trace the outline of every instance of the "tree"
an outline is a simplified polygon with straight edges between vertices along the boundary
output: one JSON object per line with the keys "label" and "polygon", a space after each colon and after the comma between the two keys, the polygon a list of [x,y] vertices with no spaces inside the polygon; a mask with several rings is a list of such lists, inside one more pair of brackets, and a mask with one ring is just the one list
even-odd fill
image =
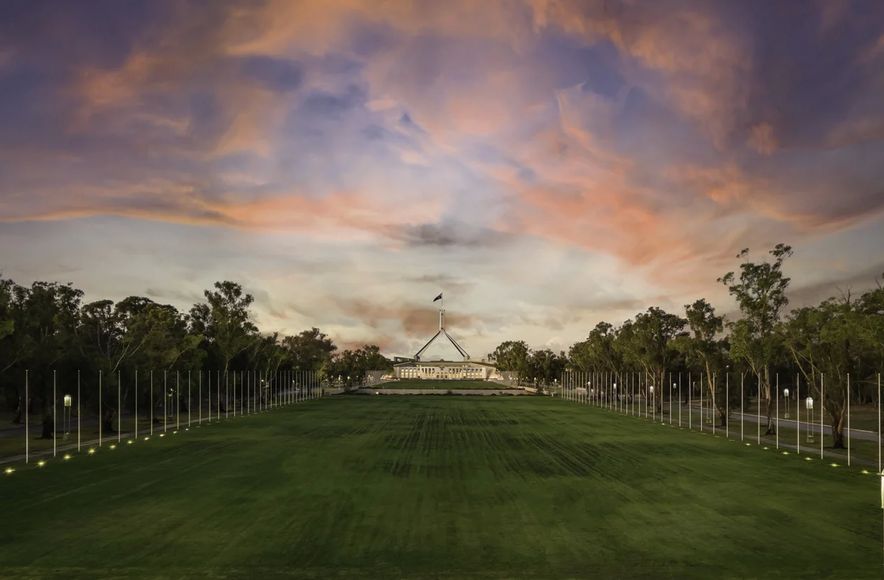
{"label": "tree", "polygon": [[[873,359],[877,346],[871,335],[863,330],[868,327],[868,317],[860,302],[853,301],[849,293],[840,299],[831,298],[814,307],[804,307],[793,311],[782,327],[784,341],[806,383],[814,386],[818,400],[822,398],[823,409],[829,414],[835,448],[844,448],[844,427],[848,394],[847,374],[851,375],[854,381],[850,388],[855,390],[857,380],[863,378],[863,360]],[[873,367],[869,365],[869,374],[873,373]]]}
{"label": "tree", "polygon": [[[771,365],[781,344],[776,330],[782,310],[788,303],[786,293],[790,280],[782,271],[784,261],[793,254],[790,246],[779,243],[769,253],[773,258],[772,262],[756,262],[747,261],[741,264],[739,278],[731,271],[717,280],[726,286],[738,305],[743,318],[732,327],[731,352],[734,359],[744,361],[758,378],[760,390],[757,404],[761,405],[761,396],[767,399],[767,425],[766,434],[773,434],[775,429],[772,416],[773,408],[771,393]],[[738,254],[736,258],[745,258],[749,252],[747,248]]]}
{"label": "tree", "polygon": [[[679,354],[673,344],[674,339],[686,324],[685,320],[658,307],[651,307],[645,312],[637,314],[634,321],[626,321],[618,335],[617,347],[626,359],[639,364],[643,371],[659,389],[666,383],[666,373]],[[662,407],[662,396],[656,403]]]}
{"label": "tree", "polygon": [[[32,369],[32,395],[38,398],[43,414],[41,438],[52,438],[54,430],[52,372],[56,367],[73,359],[76,341],[76,331],[79,319],[79,308],[83,292],[69,284],[48,283],[37,281],[29,288],[15,286],[16,315],[14,319],[16,331],[21,339],[22,361]],[[26,410],[30,408],[30,401],[25,401]]]}
{"label": "tree", "polygon": [[691,333],[680,342],[676,340],[676,346],[683,345],[689,361],[693,362],[703,370],[705,377],[705,387],[711,399],[715,401],[716,409],[719,415],[721,425],[725,426],[728,419],[727,414],[728,405],[717,389],[717,372],[723,367],[723,363],[726,357],[725,347],[726,343],[723,339],[718,338],[724,328],[724,317],[716,315],[715,310],[705,299],[699,299],[691,304],[685,306],[686,318]]}
{"label": "tree", "polygon": [[244,292],[241,285],[228,281],[214,283],[215,291],[207,290],[203,292],[208,304],[197,304],[191,310],[191,317],[194,330],[202,333],[210,344],[216,349],[222,368],[226,373],[232,360],[251,346],[257,339],[257,328],[252,321],[250,307],[254,300],[252,295]]}
{"label": "tree", "polygon": [[542,391],[544,385],[547,385],[560,377],[568,363],[564,353],[557,354],[549,349],[537,350],[532,352],[528,360],[528,377],[537,382],[539,391]]}
{"label": "tree", "polygon": [[585,340],[574,344],[569,351],[569,358],[573,366],[584,371],[594,370],[599,371],[607,371],[617,374],[621,373],[623,362],[623,353],[616,347],[617,331],[609,322],[599,322],[590,332]]}
{"label": "tree", "polygon": [[288,363],[294,368],[308,370],[319,370],[332,356],[335,351],[336,347],[331,339],[317,328],[313,327],[294,336],[285,337],[282,341]]}
{"label": "tree", "polygon": [[345,350],[327,361],[321,371],[321,376],[333,381],[339,378],[348,388],[362,383],[368,371],[377,370],[389,371],[392,367],[392,362],[381,354],[378,345],[365,345],[357,350]]}
{"label": "tree", "polygon": [[505,341],[497,346],[493,352],[488,354],[488,360],[495,364],[498,369],[502,371],[515,372],[517,376],[517,382],[519,382],[527,376],[530,353],[528,346],[524,341]]}

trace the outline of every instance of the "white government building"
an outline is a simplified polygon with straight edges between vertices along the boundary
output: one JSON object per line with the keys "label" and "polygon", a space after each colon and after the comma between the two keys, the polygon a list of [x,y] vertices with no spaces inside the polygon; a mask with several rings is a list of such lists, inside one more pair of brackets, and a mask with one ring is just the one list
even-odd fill
{"label": "white government building", "polygon": [[[398,379],[462,380],[466,379],[479,380],[502,379],[495,365],[484,362],[470,360],[469,355],[445,329],[444,322],[444,308],[439,309],[439,330],[414,356],[412,360],[406,360],[394,364],[394,376]],[[425,360],[425,353],[432,344],[439,340],[446,341],[455,348],[461,360],[450,361],[439,358],[431,360]]]}

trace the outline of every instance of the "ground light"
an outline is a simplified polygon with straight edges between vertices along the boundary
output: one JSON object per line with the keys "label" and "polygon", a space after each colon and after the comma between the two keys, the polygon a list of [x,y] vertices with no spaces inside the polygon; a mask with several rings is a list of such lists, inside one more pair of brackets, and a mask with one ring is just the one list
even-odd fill
{"label": "ground light", "polygon": [[91,455],[95,454],[96,451],[95,448],[91,448],[88,450],[88,454]]}
{"label": "ground light", "polygon": [[44,460],[39,460],[37,464],[38,467],[43,467],[46,465],[46,461]]}
{"label": "ground light", "polygon": [[63,457],[64,460],[67,461],[71,459],[73,457],[69,454],[65,454]]}
{"label": "ground light", "polygon": [[9,467],[5,468],[4,472],[6,475],[10,475],[15,472],[15,469],[12,467]]}

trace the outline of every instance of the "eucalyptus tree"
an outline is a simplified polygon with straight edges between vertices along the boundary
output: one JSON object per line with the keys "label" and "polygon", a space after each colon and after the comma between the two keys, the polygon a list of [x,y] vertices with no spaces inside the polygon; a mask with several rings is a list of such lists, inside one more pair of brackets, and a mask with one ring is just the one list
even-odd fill
{"label": "eucalyptus tree", "polygon": [[[76,331],[80,314],[79,310],[83,292],[72,285],[37,281],[29,287],[14,286],[14,329],[19,341],[21,362],[32,369],[30,394],[39,402],[43,415],[41,438],[52,438],[54,428],[52,370],[60,366],[69,365],[76,359]],[[26,408],[31,408],[30,401],[25,401]]]}
{"label": "eucalyptus tree", "polygon": [[574,367],[584,371],[608,372],[618,375],[623,371],[624,356],[623,352],[617,348],[617,330],[609,323],[603,321],[598,323],[589,333],[586,339],[575,344],[570,348],[568,357]]}
{"label": "eucalyptus tree", "polygon": [[9,372],[20,363],[23,353],[21,337],[21,333],[16,333],[15,321],[17,304],[15,298],[16,294],[15,290],[16,286],[13,280],[0,278],[0,387],[6,404],[14,409],[12,423],[20,423],[23,419],[23,405],[24,394],[19,373]]}
{"label": "eucalyptus tree", "polygon": [[884,372],[884,287],[879,279],[877,287],[864,293],[857,301],[857,309],[862,314],[861,331],[863,338],[869,346],[868,359],[871,374]]}
{"label": "eucalyptus tree", "polygon": [[[666,374],[680,355],[673,341],[686,325],[686,320],[674,314],[669,313],[658,307],[650,307],[647,311],[636,315],[635,319],[624,324],[619,334],[617,344],[619,349],[627,360],[636,362],[653,384],[659,388],[666,384]],[[658,404],[662,404],[662,398],[658,398]]]}
{"label": "eucalyptus tree", "polygon": [[379,346],[374,345],[365,345],[357,349],[343,351],[325,361],[319,375],[327,380],[334,382],[339,380],[348,388],[362,383],[368,371],[377,370],[382,370],[386,371],[392,369],[392,362],[381,354]]}
{"label": "eucalyptus tree", "polygon": [[282,346],[285,353],[286,363],[293,368],[318,371],[332,356],[336,350],[334,342],[318,328],[314,327],[309,330],[305,330],[296,335],[282,338]]}
{"label": "eucalyptus tree", "polygon": [[194,333],[203,335],[209,346],[215,350],[223,371],[227,371],[233,359],[244,352],[258,340],[257,328],[253,322],[250,308],[254,301],[253,295],[245,292],[239,284],[228,281],[214,283],[214,290],[205,290],[204,295],[207,302],[194,305],[190,312],[191,329]]}
{"label": "eucalyptus tree", "polygon": [[725,367],[727,342],[721,335],[724,328],[724,317],[717,315],[713,306],[701,298],[691,304],[685,305],[685,310],[689,333],[677,340],[675,344],[684,350],[688,361],[702,370],[705,383],[703,387],[708,393],[709,400],[714,402],[722,426],[726,425],[728,406],[722,393],[723,389],[718,387],[720,371]]}
{"label": "eucalyptus tree", "polygon": [[[731,326],[731,354],[734,359],[746,363],[759,381],[759,406],[761,397],[766,398],[767,435],[775,432],[773,417],[773,399],[771,395],[771,366],[781,347],[780,337],[776,330],[783,310],[788,303],[786,291],[791,280],[783,274],[783,263],[793,254],[790,246],[779,243],[769,253],[774,260],[758,262],[746,261],[741,264],[739,276],[731,271],[718,279],[735,299],[743,317]],[[736,258],[745,258],[749,253],[749,249],[743,249]]]}
{"label": "eucalyptus tree", "polygon": [[513,372],[517,373],[517,379],[519,382],[528,376],[529,366],[530,350],[525,341],[515,341],[512,340],[504,342],[497,346],[493,352],[488,354],[488,360],[495,364],[499,370]]}
{"label": "eucalyptus tree", "polygon": [[528,378],[536,380],[540,388],[558,379],[566,368],[567,362],[567,358],[563,352],[557,354],[553,351],[549,349],[532,350],[528,360]]}
{"label": "eucalyptus tree", "polygon": [[13,280],[0,278],[0,373],[7,371],[15,365],[20,359],[21,353],[16,342],[15,327],[15,311],[16,305],[15,298],[16,294],[15,290],[16,286]]}

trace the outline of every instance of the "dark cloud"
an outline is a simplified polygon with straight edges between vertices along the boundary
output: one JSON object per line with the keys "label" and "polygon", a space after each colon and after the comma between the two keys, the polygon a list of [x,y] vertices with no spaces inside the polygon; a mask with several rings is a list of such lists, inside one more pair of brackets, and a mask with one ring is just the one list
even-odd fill
{"label": "dark cloud", "polygon": [[884,275],[884,261],[876,265],[865,269],[860,272],[808,285],[802,285],[798,282],[793,280],[793,288],[789,290],[788,295],[790,302],[790,309],[814,304],[831,297],[844,297],[849,293],[854,297],[880,284]]}
{"label": "dark cloud", "polygon": [[505,235],[497,231],[486,228],[470,226],[462,223],[448,222],[434,224],[430,223],[404,226],[388,231],[391,237],[408,245],[418,247],[437,247],[441,248],[456,247],[476,248],[494,246],[503,242]]}
{"label": "dark cloud", "polygon": [[255,80],[271,90],[285,92],[295,90],[301,86],[303,78],[303,72],[298,62],[291,60],[262,56],[252,56],[244,59],[241,64],[244,76]]}
{"label": "dark cloud", "polygon": [[344,93],[332,93],[325,91],[315,91],[307,95],[302,106],[302,110],[305,114],[334,119],[338,119],[350,110],[364,102],[365,98],[364,91],[355,85],[351,85]]}

